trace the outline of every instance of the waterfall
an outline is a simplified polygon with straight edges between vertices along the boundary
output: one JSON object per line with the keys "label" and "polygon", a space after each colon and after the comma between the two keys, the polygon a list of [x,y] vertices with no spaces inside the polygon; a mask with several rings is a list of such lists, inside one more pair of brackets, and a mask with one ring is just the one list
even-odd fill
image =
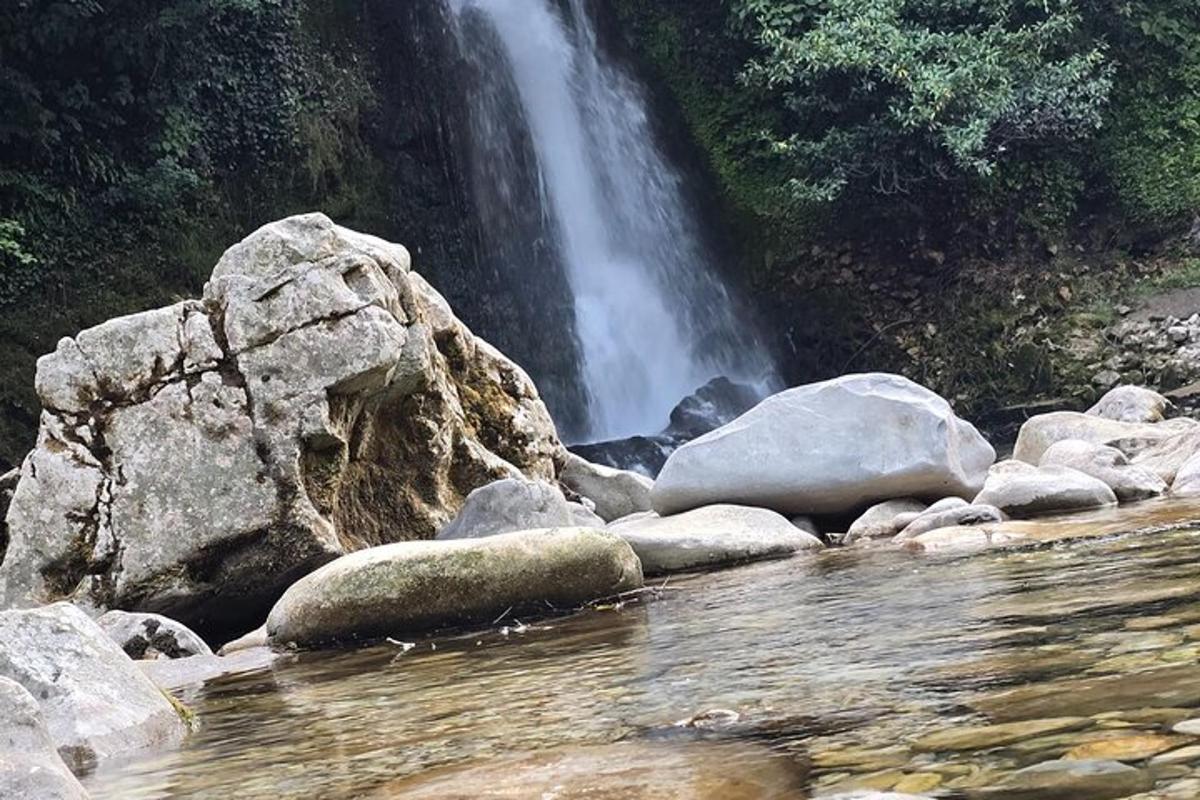
{"label": "waterfall", "polygon": [[[717,374],[759,384],[771,374],[770,362],[758,345],[750,320],[736,318],[734,303],[716,275],[697,225],[685,202],[681,178],[656,146],[645,98],[632,75],[603,54],[583,0],[448,0],[462,55],[483,85],[474,89],[470,102],[471,138],[477,160],[486,164],[488,203],[505,203],[517,186],[532,185],[539,201],[544,233],[565,276],[573,301],[573,332],[544,331],[544,347],[565,346],[556,337],[573,336],[587,405],[584,438],[601,439],[651,433],[663,428],[673,405]],[[512,142],[526,139],[532,158],[522,157]],[[526,291],[537,292],[540,276],[528,273]]]}

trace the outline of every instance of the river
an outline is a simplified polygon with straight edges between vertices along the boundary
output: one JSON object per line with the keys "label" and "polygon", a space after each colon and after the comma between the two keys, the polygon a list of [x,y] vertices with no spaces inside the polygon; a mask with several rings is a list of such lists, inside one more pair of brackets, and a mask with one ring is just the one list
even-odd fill
{"label": "river", "polygon": [[[502,620],[487,632],[419,640],[409,650],[391,642],[364,650],[287,655],[269,669],[215,681],[189,694],[200,726],[183,748],[107,764],[84,781],[96,800],[168,798],[378,798],[471,796],[475,790],[423,793],[425,786],[469,786],[456,764],[493,765],[492,775],[526,774],[531,753],[551,754],[562,780],[580,753],[591,754],[564,794],[541,795],[530,786],[483,797],[650,797],[655,780],[687,775],[703,784],[751,770],[759,782],[746,797],[810,797],[860,787],[954,794],[959,790],[994,786],[1022,767],[1067,755],[1107,754],[1139,767],[1165,797],[1200,797],[1200,751],[1184,758],[1157,755],[1189,745],[1194,739],[1169,733],[1172,724],[1200,713],[1200,505],[1158,502],[1090,516],[1069,525],[1042,524],[1038,544],[986,552],[927,554],[884,548],[837,550],[669,580],[659,593],[636,602],[549,620]],[[977,725],[1046,720],[1010,737],[971,733]],[[719,787],[684,797],[742,797]],[[614,779],[605,769],[620,760],[622,775]],[[631,779],[645,792],[621,793]]]}

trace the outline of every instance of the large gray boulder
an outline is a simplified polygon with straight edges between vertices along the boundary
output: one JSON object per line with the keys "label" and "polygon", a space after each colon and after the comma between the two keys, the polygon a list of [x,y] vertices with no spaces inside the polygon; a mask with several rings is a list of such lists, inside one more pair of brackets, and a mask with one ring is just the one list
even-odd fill
{"label": "large gray boulder", "polygon": [[501,534],[480,539],[400,543],[368,549],[344,556],[305,577],[288,589],[270,612],[266,624],[268,639],[272,645],[316,646],[335,642],[407,635],[436,629],[488,623],[511,609],[515,615],[527,610],[544,612],[546,608],[572,609],[593,600],[642,587],[642,567],[630,547],[612,533],[582,528],[563,528]]}
{"label": "large gray boulder", "polygon": [[607,522],[635,513],[651,509],[650,493],[654,482],[642,474],[592,463],[572,453],[565,453],[558,479],[562,484],[579,495],[587,498],[595,504],[595,513]]}
{"label": "large gray boulder", "polygon": [[1014,517],[1028,517],[1043,514],[1084,510],[1117,505],[1117,499],[1113,491],[1104,482],[1071,468],[1056,465],[1037,467],[1018,461],[1004,461],[993,466],[989,473],[984,488],[975,499],[975,504],[993,506]]}
{"label": "large gray boulder", "polygon": [[872,506],[860,515],[849,527],[843,541],[848,544],[861,540],[895,536],[904,526],[899,524],[898,519],[907,519],[904,515],[919,515],[927,509],[928,504],[912,497],[885,501]]}
{"label": "large gray boulder", "polygon": [[23,686],[7,678],[0,678],[0,798],[7,800],[87,800],[87,793],[62,760],[48,731],[37,701]]}
{"label": "large gray boulder", "polygon": [[930,391],[900,376],[875,373],[848,376],[775,394],[730,423],[678,448],[670,457],[654,484],[651,497],[655,510],[664,515],[722,502],[764,507],[786,514],[845,513],[875,502],[898,497],[934,499],[948,495],[973,497],[979,490],[996,453],[972,425],[956,417],[948,403]]}
{"label": "large gray boulder", "polygon": [[656,575],[679,571],[709,568],[743,562],[790,555],[798,551],[820,549],[825,546],[820,539],[777,513],[767,509],[719,504],[664,517],[653,514],[640,515],[611,523],[608,530],[626,540],[638,556],[647,575]]}
{"label": "large gray boulder", "polygon": [[436,538],[440,540],[476,538],[517,531],[543,528],[566,527],[573,525],[574,514],[562,492],[556,487],[544,481],[533,481],[516,478],[507,478],[487,484],[470,493],[457,517],[439,532]]}
{"label": "large gray boulder", "polygon": [[143,748],[175,743],[187,733],[187,727],[167,697],[141,673],[132,660],[83,612],[67,602],[37,609],[0,611],[0,676],[18,682],[38,700],[57,749],[73,770],[89,769],[98,760]]}
{"label": "large gray boulder", "polygon": [[1127,385],[1116,387],[1105,394],[1095,405],[1088,409],[1087,414],[1123,422],[1138,423],[1152,423],[1161,421],[1171,402],[1162,395],[1152,390],[1142,387]]}
{"label": "large gray boulder", "polygon": [[162,657],[174,659],[200,655],[212,655],[212,650],[199,636],[182,624],[161,615],[113,610],[105,613],[96,620],[98,625],[119,645],[130,658],[138,660]]}
{"label": "large gray boulder", "polygon": [[335,226],[324,215],[310,214],[266,225],[223,254],[202,299],[109,321],[58,343],[57,351],[39,360],[36,387],[44,409],[37,446],[24,463],[8,515],[10,542],[0,573],[0,605],[35,605],[67,597],[99,607],[163,613],[207,634],[253,625],[295,578],[348,551],[387,542],[431,537],[454,516],[471,490],[502,477],[554,478],[559,442],[548,413],[527,374],[456,320],[444,299],[411,269],[405,248]]}
{"label": "large gray boulder", "polygon": [[1120,502],[1131,502],[1161,495],[1166,491],[1167,485],[1159,476],[1147,469],[1129,462],[1125,454],[1115,448],[1079,440],[1063,440],[1051,445],[1042,456],[1040,466],[1059,466],[1068,467],[1100,480],[1112,489]]}

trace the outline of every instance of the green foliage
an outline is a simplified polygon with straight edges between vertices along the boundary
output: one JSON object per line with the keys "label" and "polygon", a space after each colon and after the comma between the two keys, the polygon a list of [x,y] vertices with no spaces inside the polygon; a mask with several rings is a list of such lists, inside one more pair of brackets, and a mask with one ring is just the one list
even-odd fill
{"label": "green foliage", "polygon": [[22,241],[25,233],[22,225],[17,221],[10,219],[0,219],[0,264],[12,263],[20,265],[29,265],[34,263],[36,259],[25,250]]}
{"label": "green foliage", "polygon": [[269,219],[318,207],[337,213],[377,205],[362,195],[378,191],[378,170],[360,139],[360,129],[375,103],[373,77],[362,59],[362,3],[351,0],[11,0],[0,19],[0,269],[0,463],[19,459],[39,410],[32,388],[32,363],[61,337],[110,317],[196,294],[222,249]]}
{"label": "green foliage", "polygon": [[1117,37],[1123,62],[1103,150],[1117,196],[1128,213],[1140,220],[1162,220],[1183,217],[1200,209],[1200,8],[1189,0],[1160,2],[1127,2],[1119,4]]}
{"label": "green foliage", "polygon": [[744,71],[745,82],[772,90],[789,113],[784,129],[771,132],[773,149],[792,163],[791,194],[799,201],[834,201],[847,191],[867,188],[886,194],[915,191],[920,185],[944,183],[964,177],[988,177],[1014,148],[1082,139],[1100,127],[1102,112],[1111,87],[1111,71],[1103,44],[1080,36],[1080,15],[1068,0],[1049,2],[922,0],[811,0],[804,2],[737,0],[733,6],[739,26],[758,46],[761,53]]}

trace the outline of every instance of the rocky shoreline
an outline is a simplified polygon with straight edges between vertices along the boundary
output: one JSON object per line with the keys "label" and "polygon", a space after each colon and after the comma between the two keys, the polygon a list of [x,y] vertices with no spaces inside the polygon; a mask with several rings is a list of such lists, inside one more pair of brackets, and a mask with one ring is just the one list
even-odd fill
{"label": "rocky shoreline", "polygon": [[[673,416],[657,478],[592,462],[564,448],[536,388],[522,369],[469,331],[412,267],[404,248],[341,228],[315,213],[272,223],[226,251],[200,299],[116,319],[64,340],[38,363],[37,390],[43,406],[38,445],[0,489],[0,706],[0,795],[20,800],[86,797],[71,771],[86,772],[100,760],[180,740],[194,720],[152,677],[167,671],[143,666],[176,659],[181,674],[209,676],[262,665],[268,650],[356,646],[389,637],[399,641],[516,618],[569,612],[599,601],[635,597],[652,577],[844,547],[958,552],[1038,542],[1036,519],[1150,500],[1200,498],[1200,422],[1167,417],[1171,402],[1151,389],[1118,385],[1086,412],[1056,412],[1027,419],[1007,461],[945,399],[905,378],[879,373],[853,375],[778,392],[744,411],[745,397],[733,391],[731,420],[709,431],[694,403]],[[1093,771],[1046,766],[1030,780],[1120,783],[1121,772],[1099,760]],[[696,404],[720,404],[716,382],[698,392]]]}

